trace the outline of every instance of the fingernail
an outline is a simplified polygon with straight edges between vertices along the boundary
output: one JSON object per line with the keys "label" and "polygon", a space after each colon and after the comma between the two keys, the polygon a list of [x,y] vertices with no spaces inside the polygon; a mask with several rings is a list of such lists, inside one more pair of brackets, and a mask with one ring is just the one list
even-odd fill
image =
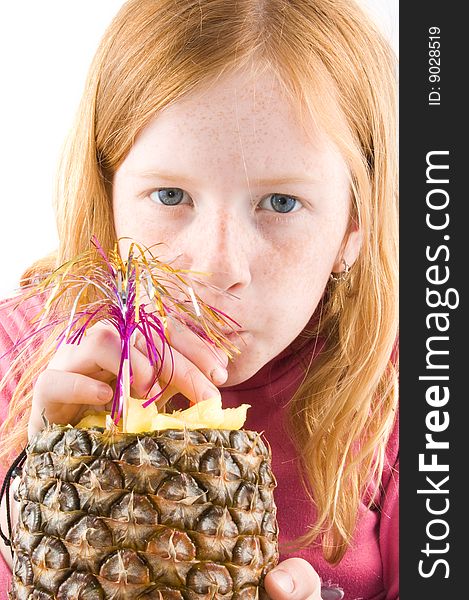
{"label": "fingernail", "polygon": [[111,387],[107,385],[103,384],[98,386],[98,391],[97,395],[98,399],[104,402],[107,402],[111,400],[113,396],[113,391]]}
{"label": "fingernail", "polygon": [[294,589],[294,582],[291,576],[285,571],[279,569],[271,572],[270,577],[279,588],[286,593],[292,593]]}
{"label": "fingernail", "polygon": [[219,385],[225,382],[228,376],[227,370],[221,367],[215,367],[210,373],[210,377],[213,382],[217,385]]}

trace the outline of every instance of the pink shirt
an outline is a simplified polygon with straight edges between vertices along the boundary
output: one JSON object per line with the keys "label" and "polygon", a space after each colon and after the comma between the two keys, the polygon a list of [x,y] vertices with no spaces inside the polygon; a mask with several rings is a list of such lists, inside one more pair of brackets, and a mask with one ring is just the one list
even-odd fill
{"label": "pink shirt", "polygon": [[[303,378],[306,366],[312,355],[316,352],[314,341],[302,342],[298,339],[247,381],[231,388],[222,388],[223,406],[229,407],[245,403],[251,404],[244,428],[264,432],[272,451],[272,467],[278,483],[275,495],[280,536],[278,541],[292,540],[306,532],[307,526],[315,521],[315,512],[303,489],[297,470],[298,459],[294,447],[285,432],[286,405]],[[383,491],[380,498],[380,510],[369,510],[365,503],[361,504],[358,524],[353,543],[340,563],[335,567],[326,562],[322,556],[320,548],[309,547],[293,554],[281,555],[280,560],[298,555],[310,562],[317,571],[325,585],[337,585],[345,592],[344,600],[395,600],[399,598],[398,548],[398,423],[387,446],[387,466],[382,479]]]}
{"label": "pink shirt", "polygon": [[[303,489],[297,470],[298,459],[294,448],[285,432],[286,404],[300,383],[308,360],[317,352],[314,341],[302,341],[298,339],[248,380],[236,386],[221,389],[224,407],[232,407],[244,403],[251,404],[245,428],[263,432],[272,449],[273,470],[278,483],[275,493],[280,537],[280,543],[305,533],[307,526],[314,521],[315,513]],[[320,548],[310,547],[294,554],[280,556],[281,560],[293,556],[299,556],[310,562],[319,574],[324,584],[339,586],[345,593],[344,600],[395,600],[399,598],[398,563],[398,428],[397,424],[387,447],[387,463],[382,482],[382,491],[379,501],[379,509],[368,509],[364,502],[360,507],[359,519],[353,542],[342,561],[336,566],[332,566],[323,559]],[[27,332],[23,309],[13,312],[3,309],[0,303],[0,357],[10,348],[14,340],[21,339]],[[0,556],[0,600],[6,600],[11,577],[10,570]],[[0,420],[4,419],[8,408],[9,396],[14,387],[14,382],[0,397]],[[8,367],[8,358],[0,361],[0,378]]]}

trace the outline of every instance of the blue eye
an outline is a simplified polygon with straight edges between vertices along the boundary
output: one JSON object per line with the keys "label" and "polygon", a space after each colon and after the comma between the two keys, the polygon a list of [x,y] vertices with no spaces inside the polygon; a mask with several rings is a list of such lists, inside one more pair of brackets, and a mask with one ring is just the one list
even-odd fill
{"label": "blue eye", "polygon": [[282,194],[272,194],[265,199],[258,205],[262,208],[270,210],[271,209],[278,213],[286,213],[293,212],[301,208],[300,202],[295,198],[291,196]]}
{"label": "blue eye", "polygon": [[150,194],[150,198],[156,203],[160,203],[167,206],[173,206],[181,204],[184,198],[184,191],[178,188],[161,188],[163,189],[156,190]]}

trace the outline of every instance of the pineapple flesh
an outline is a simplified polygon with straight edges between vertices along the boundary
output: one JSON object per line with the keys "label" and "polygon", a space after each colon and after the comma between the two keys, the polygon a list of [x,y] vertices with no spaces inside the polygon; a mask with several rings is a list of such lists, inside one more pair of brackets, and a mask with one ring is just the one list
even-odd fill
{"label": "pineapple flesh", "polygon": [[[20,514],[13,540],[14,557],[13,578],[9,599],[103,600],[107,599],[174,600],[218,599],[239,600],[264,597],[263,578],[278,562],[278,531],[273,493],[276,481],[271,469],[271,450],[260,433],[245,430],[189,427],[124,434],[116,429],[110,431],[89,422],[89,429],[51,424],[30,442],[18,492]],[[191,407],[192,425],[199,425],[200,408]],[[180,419],[183,411],[169,418]]]}
{"label": "pineapple flesh", "polygon": [[[170,414],[158,412],[155,403],[144,408],[142,404],[143,400],[130,397],[126,425],[126,432],[133,433],[138,433],[150,431],[160,431],[168,429],[225,429],[230,430],[241,429],[246,420],[247,412],[251,405],[243,404],[235,408],[222,409],[221,397],[210,398],[200,402],[185,410],[174,411]],[[105,427],[106,419],[111,414],[104,411],[87,411],[76,427],[78,428]],[[122,420],[118,425],[122,429]]]}

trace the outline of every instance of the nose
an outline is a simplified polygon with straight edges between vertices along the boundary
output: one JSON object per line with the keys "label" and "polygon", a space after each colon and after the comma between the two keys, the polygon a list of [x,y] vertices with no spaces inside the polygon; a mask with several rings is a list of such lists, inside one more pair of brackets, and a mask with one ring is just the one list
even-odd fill
{"label": "nose", "polygon": [[195,221],[188,235],[185,254],[190,264],[189,269],[211,274],[208,278],[203,279],[227,292],[238,295],[251,283],[251,269],[252,241],[247,224],[243,224],[239,216],[231,214],[225,210],[213,211],[210,217]]}

